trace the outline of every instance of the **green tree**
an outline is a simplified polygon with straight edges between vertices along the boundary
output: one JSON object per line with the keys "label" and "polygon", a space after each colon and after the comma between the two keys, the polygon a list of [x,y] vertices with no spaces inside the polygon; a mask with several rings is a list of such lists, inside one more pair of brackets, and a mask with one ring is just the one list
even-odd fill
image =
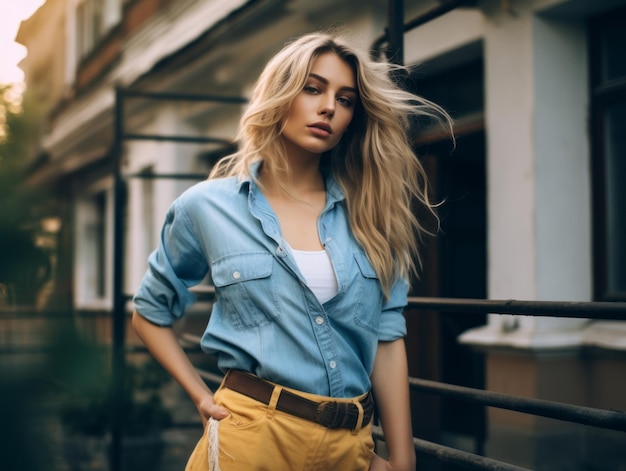
{"label": "green tree", "polygon": [[50,274],[50,260],[45,251],[35,243],[41,219],[50,213],[54,204],[52,198],[41,189],[32,188],[25,184],[30,154],[33,148],[37,148],[40,123],[40,114],[34,101],[29,101],[28,93],[21,96],[15,85],[0,85],[0,304],[19,305],[31,305],[35,303],[37,293]]}

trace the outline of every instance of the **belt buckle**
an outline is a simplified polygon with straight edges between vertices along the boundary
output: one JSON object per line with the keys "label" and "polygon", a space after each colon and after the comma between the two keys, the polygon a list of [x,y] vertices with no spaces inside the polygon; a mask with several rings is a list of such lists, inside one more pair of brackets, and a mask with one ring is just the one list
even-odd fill
{"label": "belt buckle", "polygon": [[346,420],[348,417],[348,407],[353,404],[345,402],[327,402],[329,401],[320,403],[317,409],[315,418],[317,422],[331,429],[342,428],[350,428]]}

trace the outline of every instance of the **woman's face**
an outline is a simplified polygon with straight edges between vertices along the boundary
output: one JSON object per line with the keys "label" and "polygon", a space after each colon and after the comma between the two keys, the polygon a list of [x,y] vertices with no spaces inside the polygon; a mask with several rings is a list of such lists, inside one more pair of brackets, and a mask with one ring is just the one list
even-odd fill
{"label": "woman's face", "polygon": [[334,53],[328,52],[318,56],[313,62],[311,70],[304,87],[293,101],[287,114],[282,135],[290,157],[307,156],[317,156],[333,148],[338,144],[352,119],[358,98],[355,76],[350,65]]}

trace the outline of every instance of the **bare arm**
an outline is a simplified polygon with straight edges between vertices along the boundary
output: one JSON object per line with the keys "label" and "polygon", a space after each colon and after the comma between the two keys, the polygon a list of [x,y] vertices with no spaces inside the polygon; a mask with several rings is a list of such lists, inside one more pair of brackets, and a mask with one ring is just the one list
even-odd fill
{"label": "bare arm", "polygon": [[[389,464],[386,468],[395,471],[414,471],[416,462],[415,451],[413,446],[408,377],[408,369],[404,339],[399,339],[391,342],[379,342],[372,377],[373,392],[376,400],[383,430],[389,453]],[[381,465],[373,461],[371,469],[385,469],[376,467]]]}
{"label": "bare arm", "polygon": [[174,331],[171,327],[161,327],[151,323],[135,311],[132,318],[132,327],[154,357],[186,391],[196,406],[202,417],[203,425],[211,417],[220,420],[228,415],[228,411],[224,407],[213,404],[213,395],[192,364],[183,350]]}

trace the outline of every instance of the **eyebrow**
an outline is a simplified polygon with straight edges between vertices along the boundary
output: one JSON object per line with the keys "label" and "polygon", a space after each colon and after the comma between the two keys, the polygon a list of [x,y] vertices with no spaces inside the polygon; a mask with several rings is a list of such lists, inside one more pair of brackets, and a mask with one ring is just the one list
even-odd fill
{"label": "eyebrow", "polygon": [[[328,85],[329,81],[325,78],[319,75],[314,73],[309,73],[309,77],[313,78],[327,85]],[[352,92],[356,94],[358,94],[358,90],[356,88],[352,87],[345,86],[340,88],[340,90]]]}

